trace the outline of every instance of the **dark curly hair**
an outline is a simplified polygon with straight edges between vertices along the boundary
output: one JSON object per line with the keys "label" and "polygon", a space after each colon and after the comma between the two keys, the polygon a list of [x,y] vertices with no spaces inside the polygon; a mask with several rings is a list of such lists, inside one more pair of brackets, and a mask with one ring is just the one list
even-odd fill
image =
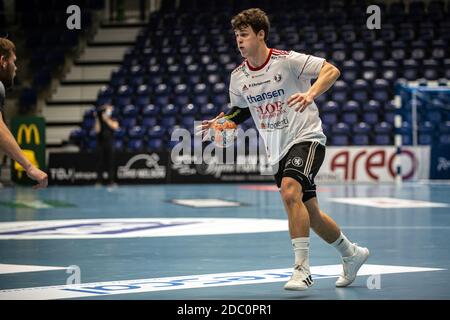
{"label": "dark curly hair", "polygon": [[231,23],[233,30],[239,30],[246,27],[250,26],[256,34],[261,30],[265,32],[264,40],[267,41],[270,28],[270,23],[267,14],[259,8],[252,8],[243,11],[239,13],[232,18]]}

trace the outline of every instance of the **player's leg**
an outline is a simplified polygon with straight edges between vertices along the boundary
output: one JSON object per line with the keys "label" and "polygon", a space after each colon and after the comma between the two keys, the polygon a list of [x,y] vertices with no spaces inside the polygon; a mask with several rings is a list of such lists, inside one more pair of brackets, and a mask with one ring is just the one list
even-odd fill
{"label": "player's leg", "polygon": [[281,184],[280,192],[288,217],[288,222],[289,232],[294,250],[295,260],[295,264],[292,278],[286,283],[284,288],[287,290],[305,290],[313,284],[310,271],[309,262],[309,228],[310,230],[309,214],[302,200],[303,193],[301,183],[290,177],[283,177]]}
{"label": "player's leg", "polygon": [[323,239],[330,244],[341,254],[343,263],[343,272],[336,282],[336,286],[343,287],[350,285],[355,279],[358,271],[368,258],[369,254],[369,250],[354,243],[350,242],[340,229],[336,222],[329,216],[320,210],[317,197],[313,197],[304,203],[309,213],[311,228]]}
{"label": "player's leg", "polygon": [[295,239],[301,237],[309,237],[309,231],[310,227],[309,214],[307,209],[302,201],[303,194],[302,187],[299,182],[294,179],[290,177],[283,177],[281,184],[280,192],[288,217],[288,222],[289,232],[291,239]]}
{"label": "player's leg", "polygon": [[309,262],[309,231],[310,225],[309,218],[309,214],[303,202],[305,190],[308,190],[310,185],[308,175],[312,158],[313,160],[317,143],[306,142],[294,145],[280,163],[280,167],[276,176],[277,184],[280,189],[280,193],[288,216],[290,234],[295,256],[295,265],[292,277],[285,285],[285,289],[290,290],[304,290],[313,284],[310,271]]}

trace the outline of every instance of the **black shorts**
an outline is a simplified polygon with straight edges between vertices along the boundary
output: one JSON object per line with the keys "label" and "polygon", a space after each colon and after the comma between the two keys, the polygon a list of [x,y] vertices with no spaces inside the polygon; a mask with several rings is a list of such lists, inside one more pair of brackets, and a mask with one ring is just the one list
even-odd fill
{"label": "black shorts", "polygon": [[316,196],[316,186],[314,182],[314,179],[318,172],[324,160],[325,154],[325,146],[315,141],[314,142],[308,141],[306,142],[302,142],[294,145],[282,159],[279,163],[278,171],[275,175],[275,178],[278,188],[280,188],[283,177],[291,177],[300,183],[302,187],[303,195],[302,201],[305,202]]}

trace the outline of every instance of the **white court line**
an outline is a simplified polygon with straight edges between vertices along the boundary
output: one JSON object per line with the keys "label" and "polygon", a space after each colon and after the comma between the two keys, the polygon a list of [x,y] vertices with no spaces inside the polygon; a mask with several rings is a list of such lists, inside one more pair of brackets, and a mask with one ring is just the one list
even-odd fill
{"label": "white court line", "polygon": [[[73,285],[67,285],[0,290],[0,300],[43,300],[73,298],[106,296],[110,295],[152,292],[183,289],[204,288],[223,286],[229,286],[249,284],[257,284],[279,282],[284,282],[288,280],[292,273],[292,268],[287,269],[275,269],[225,273],[183,276],[132,280],[114,281]],[[383,265],[372,265],[368,264],[362,266],[358,274],[360,276],[415,272],[437,271],[446,269]],[[335,265],[315,266],[311,267],[312,278],[316,280],[324,278],[337,278],[342,270],[342,265]]]}
{"label": "white court line", "polygon": [[450,226],[341,226],[342,229],[353,229],[372,230],[370,229],[377,230],[383,230],[387,229],[392,230],[410,230],[408,229],[415,230],[440,230],[438,229],[446,230],[450,230]]}
{"label": "white court line", "polygon": [[42,266],[30,265],[28,265],[6,264],[0,264],[0,274],[9,274],[16,273],[33,272],[46,271],[59,270],[63,270],[68,268],[66,267]]}

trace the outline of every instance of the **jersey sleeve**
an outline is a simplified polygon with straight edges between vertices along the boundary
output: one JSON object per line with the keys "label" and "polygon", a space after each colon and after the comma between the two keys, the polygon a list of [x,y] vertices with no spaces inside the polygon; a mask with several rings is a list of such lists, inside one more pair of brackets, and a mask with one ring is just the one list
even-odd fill
{"label": "jersey sleeve", "polygon": [[236,80],[234,80],[232,76],[231,78],[229,88],[229,94],[231,107],[236,106],[240,108],[248,108],[245,98],[242,94],[241,91],[236,88]]}
{"label": "jersey sleeve", "polygon": [[289,66],[292,73],[298,78],[309,80],[317,78],[324,63],[325,59],[316,56],[299,53],[292,50],[289,57]]}

